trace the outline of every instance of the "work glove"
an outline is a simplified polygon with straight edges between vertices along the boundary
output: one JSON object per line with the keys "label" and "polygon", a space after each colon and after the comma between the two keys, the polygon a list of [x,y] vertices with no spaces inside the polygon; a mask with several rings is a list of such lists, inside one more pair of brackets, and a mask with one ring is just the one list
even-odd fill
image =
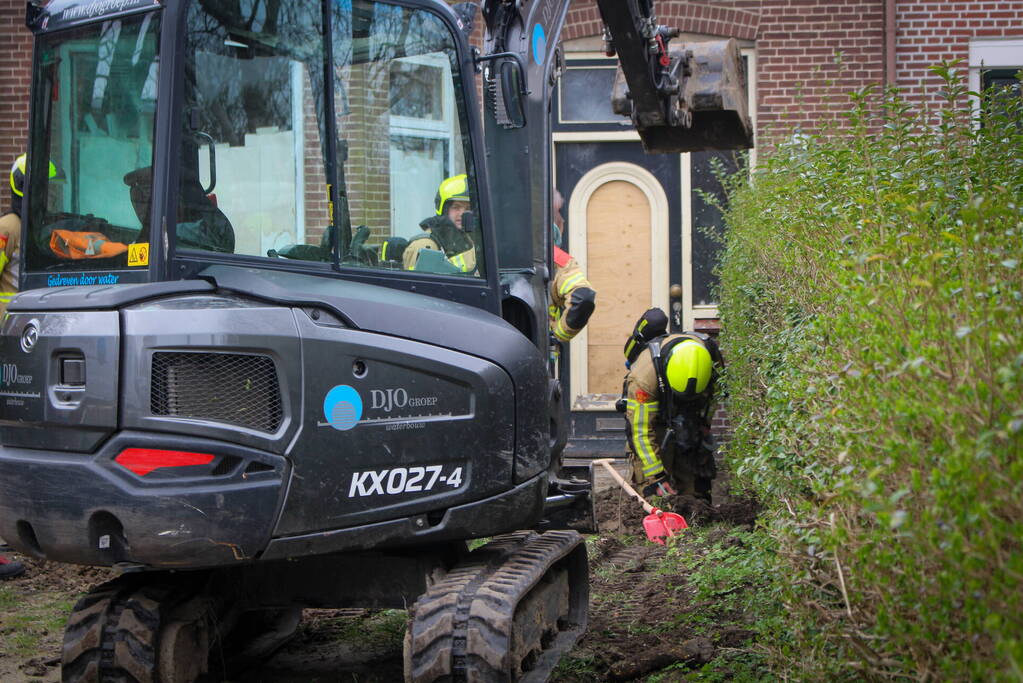
{"label": "work glove", "polygon": [[649,483],[645,485],[642,492],[644,497],[660,496],[661,497],[677,495],[677,492],[668,479],[666,475],[662,474],[655,478]]}

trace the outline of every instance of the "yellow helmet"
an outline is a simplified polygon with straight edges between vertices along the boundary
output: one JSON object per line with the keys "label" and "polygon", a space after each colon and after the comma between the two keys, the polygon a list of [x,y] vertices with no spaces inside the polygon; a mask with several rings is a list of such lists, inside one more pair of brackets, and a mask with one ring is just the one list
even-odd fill
{"label": "yellow helmet", "polygon": [[[10,176],[10,182],[13,193],[19,197],[23,197],[24,178],[26,171],[26,166],[27,154],[22,154],[17,158],[12,166]],[[49,178],[53,179],[57,177],[57,169],[51,160],[49,163]]]}
{"label": "yellow helmet", "polygon": [[688,397],[692,397],[703,393],[710,384],[713,363],[710,352],[703,344],[694,339],[686,339],[672,346],[665,370],[666,379],[673,391]]}
{"label": "yellow helmet", "polygon": [[435,199],[436,211],[436,215],[443,215],[446,205],[448,201],[459,201],[470,202],[468,191],[467,178],[467,174],[461,174],[445,179],[440,185]]}

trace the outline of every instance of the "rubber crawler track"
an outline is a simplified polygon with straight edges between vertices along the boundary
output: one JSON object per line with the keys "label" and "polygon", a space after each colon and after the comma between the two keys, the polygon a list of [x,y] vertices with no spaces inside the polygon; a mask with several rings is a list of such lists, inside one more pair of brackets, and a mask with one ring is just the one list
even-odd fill
{"label": "rubber crawler track", "polygon": [[[457,566],[418,600],[411,610],[405,656],[406,680],[418,683],[478,681],[483,682],[543,680],[563,652],[571,647],[585,629],[587,601],[585,547],[579,534],[571,531],[552,531],[544,534],[521,532],[498,537]],[[533,588],[542,585],[554,565],[568,557],[566,572],[573,596],[565,595],[565,601],[572,604],[566,619],[543,625],[545,649],[540,656],[530,656],[525,674],[518,670],[524,661],[513,652],[518,641],[515,631],[516,609]]]}
{"label": "rubber crawler track", "polygon": [[65,628],[62,658],[62,680],[66,683],[158,683],[157,639],[165,611],[192,595],[189,591],[170,585],[144,585],[132,577],[121,577],[93,589],[76,604]]}

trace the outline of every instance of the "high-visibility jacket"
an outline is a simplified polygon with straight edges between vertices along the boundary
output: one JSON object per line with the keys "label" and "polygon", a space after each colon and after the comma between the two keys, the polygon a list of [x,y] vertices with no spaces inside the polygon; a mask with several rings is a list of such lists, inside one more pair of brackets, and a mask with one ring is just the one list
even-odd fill
{"label": "high-visibility jacket", "polygon": [[551,331],[557,339],[567,342],[576,336],[587,323],[595,307],[595,292],[579,265],[571,255],[558,247],[554,247],[554,257],[555,273],[549,284],[550,305],[548,310]]}
{"label": "high-visibility jacket", "polygon": [[[423,233],[410,240],[403,253],[403,267],[407,270],[414,270],[418,262],[420,251],[424,249],[439,251],[444,251],[430,233]],[[446,255],[446,259],[461,272],[472,273],[476,267],[476,260],[475,247],[462,252]]]}
{"label": "high-visibility jacket", "polygon": [[0,315],[4,312],[11,299],[18,291],[20,267],[21,220],[18,214],[12,212],[0,217]]}
{"label": "high-visibility jacket", "polygon": [[403,267],[407,270],[415,270],[421,249],[428,249],[443,252],[447,260],[461,272],[471,273],[476,271],[477,265],[476,248],[471,238],[459,229],[445,216],[433,216],[421,221],[420,226],[425,232],[410,239],[403,253]]}
{"label": "high-visibility jacket", "polygon": [[[709,434],[708,414],[713,400],[712,386],[700,400],[681,407],[676,403],[674,412],[676,416],[689,421],[687,427],[695,437],[690,452],[680,453],[674,442],[666,444],[665,439],[668,429],[668,401],[674,400],[673,396],[662,396],[651,351],[648,346],[635,359],[625,379],[626,416],[628,444],[633,468],[633,480],[640,484],[667,473],[682,493],[693,494],[697,478],[712,479],[716,474]],[[675,340],[694,339],[706,344],[705,340],[694,334],[667,334],[658,339],[661,349],[667,349]],[[719,357],[715,348],[711,355]]]}

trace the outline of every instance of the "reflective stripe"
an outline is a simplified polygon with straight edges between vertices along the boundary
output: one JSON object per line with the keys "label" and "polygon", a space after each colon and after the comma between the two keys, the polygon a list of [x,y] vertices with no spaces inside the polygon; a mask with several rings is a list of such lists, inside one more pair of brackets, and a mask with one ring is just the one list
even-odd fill
{"label": "reflective stripe", "polygon": [[5,304],[10,302],[13,297],[18,293],[16,292],[4,292],[0,294],[0,302]]}
{"label": "reflective stripe", "polygon": [[585,280],[584,275],[580,272],[574,274],[568,278],[566,280],[559,289],[559,294],[563,296],[567,295],[578,283]]}
{"label": "reflective stripe", "polygon": [[635,418],[633,428],[633,440],[638,456],[641,460],[643,473],[647,476],[655,475],[663,471],[663,466],[657,454],[656,449],[651,439],[653,432],[652,421],[659,408],[657,402],[643,403],[628,398],[635,410]]}
{"label": "reflective stripe", "polygon": [[562,320],[559,319],[554,329],[554,333],[557,338],[562,341],[571,341],[575,334],[567,328]]}
{"label": "reflective stripe", "polygon": [[384,241],[381,247],[379,258],[381,260],[386,260],[386,255],[388,243],[387,241]]}

